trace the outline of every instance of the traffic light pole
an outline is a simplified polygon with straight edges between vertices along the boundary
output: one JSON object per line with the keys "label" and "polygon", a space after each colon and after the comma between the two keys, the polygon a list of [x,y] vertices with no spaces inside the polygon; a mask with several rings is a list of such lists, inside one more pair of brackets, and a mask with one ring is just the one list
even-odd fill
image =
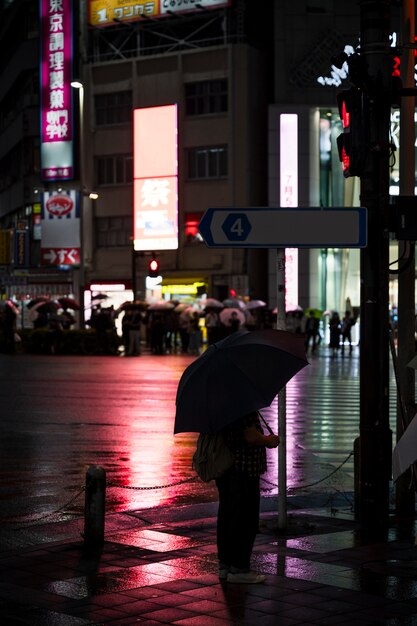
{"label": "traffic light pole", "polygon": [[361,181],[361,206],[368,208],[368,245],[361,250],[361,319],[360,342],[360,435],[355,444],[355,514],[358,521],[375,524],[387,524],[389,512],[389,483],[391,476],[392,434],[389,427],[389,329],[388,304],[389,228],[388,224],[389,194],[389,136],[391,97],[391,59],[389,46],[390,22],[389,0],[361,0],[361,39],[360,44],[366,73],[365,88],[369,97],[369,151]]}
{"label": "traffic light pole", "polygon": [[[415,242],[408,242],[408,262],[404,269],[398,267],[398,374],[400,390],[405,407],[400,406],[400,396],[397,402],[397,442],[401,437],[405,428],[414,416],[415,410],[415,370],[406,366],[415,354],[414,334],[415,330]],[[401,101],[400,124],[400,196],[414,196],[415,180],[415,124],[414,120],[415,104],[415,97],[403,97]],[[404,517],[413,518],[415,513],[415,478],[409,469],[396,480],[396,514]],[[414,43],[415,29],[415,0],[403,0],[403,42],[406,46]],[[401,59],[401,77],[403,86],[408,89],[415,89],[414,68],[414,50],[410,47],[405,47]],[[398,253],[400,258],[407,245],[406,242],[400,242]],[[404,408],[406,415],[402,414]]]}

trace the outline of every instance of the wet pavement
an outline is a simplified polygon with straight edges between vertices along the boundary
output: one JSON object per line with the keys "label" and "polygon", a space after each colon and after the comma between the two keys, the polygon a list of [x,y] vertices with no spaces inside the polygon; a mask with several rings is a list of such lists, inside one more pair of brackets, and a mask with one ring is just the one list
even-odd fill
{"label": "wet pavement", "polygon": [[[167,624],[214,626],[238,624],[308,625],[315,624],[417,626],[417,570],[416,523],[390,518],[389,529],[363,529],[352,519],[353,461],[349,455],[359,428],[358,358],[330,359],[325,349],[287,386],[288,486],[288,526],[285,531],[277,529],[277,457],[269,455],[269,471],[263,484],[261,525],[254,553],[254,567],[267,575],[266,585],[234,585],[218,581],[215,540],[216,493],[212,486],[194,479],[190,464],[195,435],[172,436],[176,385],[191,356],[145,356],[130,359],[107,357],[41,357],[0,355],[2,417],[0,447],[0,623],[40,625]],[[101,554],[88,553],[83,543],[83,487],[85,471],[89,464],[99,464],[107,470],[105,545]],[[263,413],[272,426],[276,423],[276,406]]]}
{"label": "wet pavement", "polygon": [[[2,624],[59,625],[143,624],[148,626],[160,624],[174,624],[186,626],[273,625],[364,625],[415,626],[417,622],[417,548],[414,544],[415,523],[404,527],[393,521],[389,530],[364,533],[349,516],[338,513],[332,515],[321,498],[309,503],[303,496],[290,504],[289,524],[285,533],[277,530],[274,499],[264,499],[260,528],[253,556],[253,566],[267,575],[264,585],[235,585],[218,580],[215,539],[216,503],[154,508],[107,515],[103,553],[92,554],[85,550],[79,529],[71,522],[60,522],[52,532],[51,526],[45,531],[49,539],[36,547],[0,552],[0,611]],[[66,533],[67,539],[59,540]]]}

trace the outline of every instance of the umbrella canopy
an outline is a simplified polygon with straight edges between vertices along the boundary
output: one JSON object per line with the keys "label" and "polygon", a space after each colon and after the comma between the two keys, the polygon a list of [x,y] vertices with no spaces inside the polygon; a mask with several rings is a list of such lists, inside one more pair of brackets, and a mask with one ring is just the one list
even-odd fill
{"label": "umbrella canopy", "polygon": [[41,296],[33,299],[26,305],[28,309],[30,309],[34,306],[43,302],[46,302],[50,300],[48,297],[44,296]]}
{"label": "umbrella canopy", "polygon": [[34,322],[38,318],[39,314],[44,314],[53,313],[57,311],[60,307],[58,303],[52,300],[48,299],[47,301],[40,302],[32,306],[30,310],[28,315],[29,321]]}
{"label": "umbrella canopy", "polygon": [[19,315],[20,312],[18,306],[19,308],[19,305],[11,300],[9,299],[8,299],[4,302],[4,306],[8,307],[17,315]]}
{"label": "umbrella canopy", "polygon": [[103,300],[108,298],[108,295],[101,293],[94,295],[91,299],[92,301],[97,300]]}
{"label": "umbrella canopy", "polygon": [[220,309],[224,308],[224,304],[218,300],[214,298],[207,298],[203,303],[202,301],[202,305],[205,309],[210,308]]}
{"label": "umbrella canopy", "polygon": [[175,312],[180,313],[182,312],[190,306],[188,303],[180,303],[176,305],[174,309]]}
{"label": "umbrella canopy", "polygon": [[171,310],[175,308],[175,304],[171,301],[165,300],[161,300],[163,301],[158,301],[153,303],[149,305],[148,310],[153,311],[162,311]]}
{"label": "umbrella canopy", "polygon": [[310,308],[306,310],[306,314],[310,315],[312,311],[314,317],[320,320],[323,315],[323,311],[321,309],[315,308]]}
{"label": "umbrella canopy", "polygon": [[75,299],[67,297],[60,297],[59,299],[58,297],[58,302],[61,306],[62,308],[66,309],[70,309],[75,311],[80,309],[80,305]]}
{"label": "umbrella canopy", "polygon": [[233,320],[237,318],[241,324],[244,324],[246,320],[244,313],[240,310],[235,308],[226,308],[219,312],[219,317],[222,324],[226,326],[231,326]]}
{"label": "umbrella canopy", "polygon": [[229,308],[245,309],[245,304],[243,301],[236,298],[228,298],[230,299],[223,300],[223,306]]}
{"label": "umbrella canopy", "polygon": [[263,301],[258,299],[253,299],[255,300],[250,300],[250,301],[246,303],[246,309],[248,310],[265,307],[267,304],[267,303]]}
{"label": "umbrella canopy", "polygon": [[135,301],[127,301],[125,302],[119,307],[118,312],[125,311],[137,310],[141,311],[145,311],[148,307],[147,303],[143,301],[137,300]]}
{"label": "umbrella canopy", "polygon": [[304,340],[292,333],[270,329],[250,331],[245,330],[234,333],[225,339],[209,346],[205,352],[188,366],[181,377],[177,391],[174,433],[185,432],[216,432],[249,412],[269,406],[277,394],[295,374],[308,364],[305,353]]}

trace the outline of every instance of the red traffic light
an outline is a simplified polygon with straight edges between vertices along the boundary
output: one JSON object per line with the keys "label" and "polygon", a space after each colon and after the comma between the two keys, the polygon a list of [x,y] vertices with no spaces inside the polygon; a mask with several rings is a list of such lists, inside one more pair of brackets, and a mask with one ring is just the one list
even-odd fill
{"label": "red traffic light", "polygon": [[153,277],[154,278],[158,276],[159,274],[159,261],[154,258],[150,260],[148,269],[148,273],[149,277]]}

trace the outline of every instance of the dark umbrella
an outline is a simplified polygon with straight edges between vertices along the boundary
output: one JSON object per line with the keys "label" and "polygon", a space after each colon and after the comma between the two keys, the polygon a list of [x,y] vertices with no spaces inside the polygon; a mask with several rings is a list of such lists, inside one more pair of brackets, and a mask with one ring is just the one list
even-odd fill
{"label": "dark umbrella", "polygon": [[184,371],[178,386],[176,401],[176,411],[174,433],[185,432],[216,432],[247,413],[269,406],[279,392],[295,374],[308,364],[305,353],[303,339],[290,332],[269,329],[250,331],[245,330],[234,333],[225,339],[212,345]]}
{"label": "dark umbrella", "polygon": [[74,311],[76,311],[80,309],[80,305],[77,301],[72,298],[66,297],[61,297],[57,299],[59,303],[64,309],[70,309]]}
{"label": "dark umbrella", "polygon": [[125,302],[120,306],[118,310],[119,312],[124,311],[130,311],[134,310],[139,311],[144,311],[147,309],[147,305],[148,306],[146,302],[137,300],[138,301],[129,301]]}
{"label": "dark umbrella", "polygon": [[30,309],[34,306],[43,302],[47,302],[50,300],[49,298],[44,296],[41,296],[33,299],[26,305],[28,309]]}
{"label": "dark umbrella", "polygon": [[48,300],[41,302],[32,306],[29,312],[29,320],[32,322],[36,321],[40,314],[48,314],[56,312],[59,308],[59,304],[52,300],[48,299]]}
{"label": "dark umbrella", "polygon": [[93,296],[92,296],[91,300],[103,300],[108,298],[108,295],[100,293]]}

